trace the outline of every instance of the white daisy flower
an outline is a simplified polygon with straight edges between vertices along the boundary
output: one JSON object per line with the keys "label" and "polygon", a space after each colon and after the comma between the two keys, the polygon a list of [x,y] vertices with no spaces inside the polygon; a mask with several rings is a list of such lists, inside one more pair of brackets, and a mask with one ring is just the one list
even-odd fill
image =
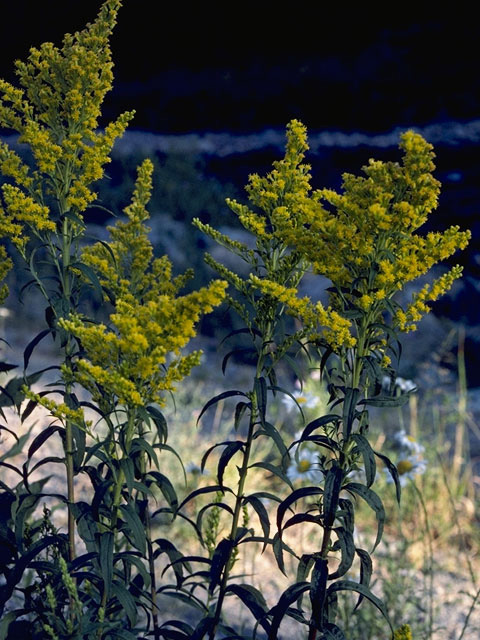
{"label": "white daisy flower", "polygon": [[411,435],[407,435],[405,430],[403,429],[394,434],[394,440],[397,447],[417,456],[425,451],[424,447],[417,442],[415,440]]}
{"label": "white daisy flower", "polygon": [[323,475],[318,466],[318,457],[312,450],[304,449],[295,456],[295,450],[292,451],[292,459],[287,471],[287,477],[293,482],[297,480],[302,480],[310,482],[314,484],[319,484],[323,479]]}
{"label": "white daisy flower", "polygon": [[[427,466],[427,461],[417,455],[413,455],[398,459],[396,465],[399,476],[400,483],[403,488],[409,479],[413,480],[417,476],[422,475],[425,473]],[[393,480],[390,474],[387,474],[387,482],[391,483]]]}
{"label": "white daisy flower", "polygon": [[313,409],[318,405],[319,400],[317,396],[309,392],[297,390],[292,393],[293,399],[291,396],[284,394],[282,398],[282,402],[285,406],[289,412],[293,409],[298,407],[296,403],[302,408]]}

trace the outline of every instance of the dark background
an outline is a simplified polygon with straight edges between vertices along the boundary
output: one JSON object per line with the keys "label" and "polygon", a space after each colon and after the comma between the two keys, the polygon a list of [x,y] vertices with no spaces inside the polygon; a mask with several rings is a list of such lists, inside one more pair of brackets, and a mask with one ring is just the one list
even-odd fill
{"label": "dark background", "polygon": [[[152,2],[125,0],[111,44],[115,63],[115,88],[106,101],[104,112],[107,122],[128,108],[137,110],[131,129],[171,136],[195,133],[196,140],[208,133],[223,133],[229,136],[258,135],[270,128],[282,132],[290,118],[302,119],[312,136],[327,132],[347,134],[342,144],[320,144],[308,158],[312,165],[314,186],[339,187],[342,171],[358,172],[369,158],[398,159],[396,134],[381,146],[370,137],[413,127],[425,132],[438,125],[433,141],[437,155],[437,176],[443,184],[440,206],[429,223],[429,229],[443,229],[452,224],[471,229],[474,237],[467,251],[453,257],[449,265],[459,262],[466,266],[462,285],[435,306],[434,313],[471,328],[466,337],[471,356],[470,383],[480,385],[480,375],[474,367],[480,353],[480,305],[480,62],[478,21],[464,13],[410,11],[402,5],[389,4],[384,12],[363,7],[353,9],[343,3],[326,8],[324,3],[291,3],[283,10],[271,3],[158,3],[161,18],[151,15]],[[227,195],[240,197],[249,172],[265,172],[281,152],[267,143],[247,152],[218,153],[215,149],[201,155],[193,151],[189,160],[167,158],[168,179],[177,186],[163,188],[175,219],[192,217],[193,213],[208,220],[224,194],[217,186],[228,183]],[[37,2],[21,0],[4,6],[0,28],[0,76],[13,81],[13,59],[27,57],[29,47],[49,40],[60,45],[64,32],[81,29],[96,16],[100,1],[80,0]],[[208,183],[210,191],[201,205],[194,192]],[[356,134],[366,134],[363,144]],[[479,122],[472,135],[471,123]]]}

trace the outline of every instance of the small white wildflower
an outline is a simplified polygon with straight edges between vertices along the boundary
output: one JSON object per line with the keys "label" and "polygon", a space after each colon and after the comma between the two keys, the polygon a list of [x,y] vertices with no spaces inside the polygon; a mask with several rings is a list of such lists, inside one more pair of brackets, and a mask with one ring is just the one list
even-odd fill
{"label": "small white wildflower", "polygon": [[302,408],[313,409],[318,405],[319,401],[317,396],[309,392],[303,392],[299,390],[293,392],[292,397],[288,395],[284,394],[282,398],[282,403],[284,404],[288,411],[290,411],[298,405]]}
{"label": "small white wildflower", "polygon": [[200,475],[207,475],[209,474],[208,470],[205,469],[202,471],[200,466],[193,462],[189,462],[186,466],[185,469],[187,473],[190,473],[195,476]]}
{"label": "small white wildflower", "polygon": [[417,388],[415,383],[411,380],[398,377],[392,381],[391,377],[385,374],[382,379],[382,388],[384,391],[391,392],[392,390],[392,383],[393,385],[393,391],[398,390],[403,393],[407,393]]}
{"label": "small white wildflower", "polygon": [[[318,457],[312,450],[304,449],[296,455],[292,455],[292,460],[287,470],[287,476],[292,482],[298,480],[303,480],[318,484],[323,480],[323,474],[318,468]],[[292,453],[295,454],[294,450]]]}
{"label": "small white wildflower", "polygon": [[416,385],[415,384],[412,380],[409,380],[399,377],[395,379],[395,384],[402,392],[406,393],[416,389]]}
{"label": "small white wildflower", "polygon": [[[417,455],[413,455],[398,459],[396,465],[399,476],[400,483],[403,488],[409,479],[413,480],[417,476],[422,475],[425,473],[427,466],[427,461]],[[389,473],[387,476],[387,482],[391,483],[393,480]]]}
{"label": "small white wildflower", "polygon": [[415,455],[418,455],[424,452],[424,447],[417,442],[412,436],[406,434],[406,431],[402,429],[394,435],[394,440],[397,447]]}

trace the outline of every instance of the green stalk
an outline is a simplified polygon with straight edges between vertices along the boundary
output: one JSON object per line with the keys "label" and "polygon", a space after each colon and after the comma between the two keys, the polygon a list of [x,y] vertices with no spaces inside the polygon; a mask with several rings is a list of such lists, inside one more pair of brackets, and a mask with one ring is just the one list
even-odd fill
{"label": "green stalk", "polygon": [[[124,472],[120,466],[113,491],[112,508],[110,519],[110,529],[113,533],[114,537],[114,543],[113,547],[115,550],[115,546],[117,530],[118,512],[121,500],[121,493],[125,479]],[[125,447],[128,455],[130,444],[134,434],[135,422],[135,413],[129,412],[128,417],[127,428],[125,440]],[[108,590],[106,585],[104,585],[100,607],[100,609],[105,610],[107,602],[107,596]],[[100,640],[102,634],[103,628],[101,625],[97,632],[97,639]]]}
{"label": "green stalk", "polygon": [[[241,468],[239,474],[239,480],[230,534],[229,536],[230,540],[235,540],[238,530],[238,526],[241,512],[245,486],[253,440],[254,430],[257,423],[258,411],[258,397],[257,399],[255,387],[251,391],[250,396],[252,405],[246,444]],[[214,621],[209,636],[210,640],[214,640],[215,634],[220,618],[231,568],[231,551],[226,562],[220,586],[214,617]],[[264,345],[269,344],[270,336],[267,339],[262,341],[262,350],[257,361],[256,374],[256,379],[260,376],[262,372],[264,364]],[[271,336],[271,329],[267,334]]]}
{"label": "green stalk", "polygon": [[[71,421],[67,419],[65,425],[65,454],[67,481],[68,521],[68,538],[69,558],[70,562],[74,560],[76,551],[75,548],[75,522],[72,507],[75,501],[74,478],[74,462],[73,458],[74,450],[73,431]],[[69,272],[71,243],[68,219],[64,218],[63,222],[62,237],[62,282],[64,299],[69,302],[71,291],[71,281]],[[71,342],[70,336],[64,349],[65,359],[65,364],[69,367],[71,360],[71,355],[70,350]],[[65,383],[65,397],[68,399],[72,386],[70,382]]]}

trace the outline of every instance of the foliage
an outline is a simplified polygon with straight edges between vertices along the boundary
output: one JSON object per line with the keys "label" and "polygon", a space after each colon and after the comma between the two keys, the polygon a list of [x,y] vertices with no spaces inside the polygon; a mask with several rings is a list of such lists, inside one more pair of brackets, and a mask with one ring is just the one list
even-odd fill
{"label": "foliage", "polygon": [[[5,144],[0,147],[0,168],[7,179],[3,186],[0,232],[17,250],[46,303],[45,326],[24,349],[24,373],[0,388],[0,412],[8,425],[6,407],[24,422],[34,412],[49,421],[29,442],[6,425],[0,428],[17,441],[0,460],[0,465],[18,476],[16,486],[2,482],[1,564],[0,639],[12,637],[16,625],[28,619],[34,638],[154,638],[176,639],[279,637],[286,620],[309,639],[346,638],[339,618],[339,595],[355,593],[357,609],[367,600],[384,616],[394,638],[409,638],[407,624],[394,633],[385,604],[372,590],[372,553],[382,540],[386,519],[385,507],[375,487],[378,461],[388,470],[400,501],[402,471],[412,471],[374,448],[369,439],[369,406],[397,407],[408,401],[413,391],[395,392],[396,369],[390,356],[399,357],[398,331],[409,330],[460,274],[458,266],[419,292],[405,309],[395,298],[405,285],[466,244],[470,234],[453,227],[442,234],[416,233],[436,204],[439,186],[434,178],[431,146],[411,131],[402,136],[403,164],[371,162],[362,178],[344,175],[344,194],[311,190],[305,126],[293,119],[288,125],[285,155],[266,177],[251,176],[247,188],[249,206],[230,199],[226,203],[252,239],[248,246],[195,218],[195,226],[246,264],[247,279],[208,255],[205,260],[223,278],[181,296],[180,292],[192,273],[173,277],[169,258],[155,257],[146,226],[154,166],[148,158],[140,165],[130,204],[124,210],[126,220],[109,227],[110,240],[86,245],[84,214],[97,198],[92,184],[102,177],[114,142],[134,114],[127,112],[98,132],[102,102],[113,81],[109,40],[121,1],[105,0],[95,21],[82,32],[65,36],[61,49],[47,42],[16,66],[20,88],[1,81],[0,124],[19,133],[32,155],[27,163]],[[200,362],[200,351],[184,352],[202,318],[225,299],[244,324],[224,338],[242,338],[243,344],[226,353],[221,367],[224,372],[235,356],[248,354],[255,372],[244,387],[224,390],[207,401],[197,415],[199,420],[226,401],[236,401],[225,437],[201,453],[200,474],[214,462],[215,477],[188,488],[186,495],[176,476],[167,474],[169,455],[183,467],[182,454],[169,445],[167,420],[160,410],[181,380]],[[320,416],[317,407],[298,433],[272,418],[273,399],[284,396],[301,410],[301,398],[284,383],[286,365],[303,381],[306,360],[317,357],[319,377],[327,381],[328,399]],[[242,556],[258,548],[273,554],[279,570],[290,582],[274,605],[238,571]],[[298,295],[302,279],[309,269],[331,279],[328,305]],[[361,498],[377,519],[372,550],[359,543],[355,518]],[[49,335],[58,347],[59,356],[53,365],[26,375],[33,351]],[[66,495],[47,490],[49,478],[31,474],[58,464],[65,468]],[[42,521],[35,520],[39,505],[46,499],[67,512],[67,534],[55,527],[46,508]],[[225,613],[232,596],[251,613],[251,626],[246,629]],[[32,458],[54,434],[60,436],[63,456],[46,456],[33,465]],[[104,323],[82,311],[82,298],[94,294],[103,304]],[[307,528],[315,529],[314,548],[308,552],[289,534]],[[179,619],[167,616],[166,598],[181,602],[189,611]],[[75,488],[82,479],[90,482],[90,500],[80,500]],[[0,276],[4,276],[11,262],[2,248]],[[55,371],[59,379],[36,386],[47,371]],[[305,472],[305,481],[292,473],[292,463]],[[359,567],[358,579],[351,579],[351,567]],[[24,457],[19,467],[13,463],[16,454]],[[276,508],[276,523],[271,522],[272,502]],[[176,539],[179,520],[185,529]],[[2,363],[3,373],[16,367]]]}

